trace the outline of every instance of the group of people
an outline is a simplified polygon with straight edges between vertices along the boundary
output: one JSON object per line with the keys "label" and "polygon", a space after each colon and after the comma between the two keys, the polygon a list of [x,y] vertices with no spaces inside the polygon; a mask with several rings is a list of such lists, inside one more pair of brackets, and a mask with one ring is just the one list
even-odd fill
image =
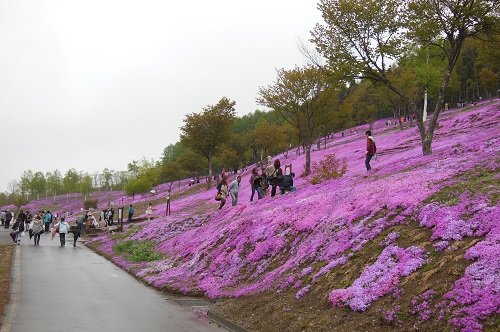
{"label": "group of people", "polygon": [[[21,242],[21,238],[25,236],[27,232],[30,239],[34,239],[34,245],[37,246],[40,244],[40,239],[42,234],[50,231],[51,227],[60,230],[60,225],[65,223],[65,218],[63,217],[59,220],[57,214],[54,214],[49,211],[40,211],[33,216],[28,210],[27,212],[22,209],[18,211],[17,218],[14,218],[14,213],[8,209],[1,212],[0,217],[2,224],[5,228],[10,228],[10,224],[13,220],[12,229],[10,235],[14,243],[19,245]],[[65,230],[64,225],[63,227],[63,233]]]}
{"label": "group of people", "polygon": [[99,217],[99,221],[104,221],[105,225],[112,226],[113,224],[113,216],[114,218],[115,211],[113,207],[108,207],[110,208],[103,209],[100,214]]}
{"label": "group of people", "polygon": [[[275,197],[278,187],[280,190],[280,194],[297,191],[293,184],[293,180],[295,175],[291,170],[291,166],[284,175],[279,158],[272,162],[272,157],[267,157],[267,164],[260,167],[255,167],[252,171],[249,181],[252,191],[250,201],[253,201],[256,192],[259,199],[262,199],[269,191],[270,187],[270,196]],[[237,205],[239,192],[241,184],[241,175],[238,174],[235,180],[228,184],[228,178],[226,174],[221,174],[221,180],[217,187],[217,194],[215,199],[220,202],[219,209],[222,209],[225,204],[228,197],[230,196],[232,201],[232,206]]]}
{"label": "group of people", "polygon": [[[279,158],[272,163],[272,157],[268,156],[266,165],[252,169],[251,175],[249,181],[251,189],[250,203],[254,200],[255,193],[257,193],[258,199],[262,199],[270,190],[270,196],[275,197],[278,187],[282,195],[288,192],[295,192],[294,181],[295,174],[291,170],[291,165],[285,168],[285,174],[282,169]],[[239,192],[241,184],[241,176],[239,173],[235,180],[228,184],[228,176],[223,171],[221,175],[221,180],[217,186],[216,201],[220,201],[219,208],[221,210],[226,203],[228,197],[230,196],[232,201],[232,206],[237,205]],[[376,158],[377,148],[371,130],[365,131],[366,139],[365,166],[368,172],[372,169],[370,163],[373,158]]]}

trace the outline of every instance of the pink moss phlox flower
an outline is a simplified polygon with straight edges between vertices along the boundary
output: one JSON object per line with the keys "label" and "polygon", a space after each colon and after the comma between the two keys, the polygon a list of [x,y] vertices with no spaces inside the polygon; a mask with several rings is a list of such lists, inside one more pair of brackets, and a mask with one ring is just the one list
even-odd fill
{"label": "pink moss phlox flower", "polygon": [[392,232],[388,234],[384,240],[379,243],[379,246],[387,246],[394,243],[400,236],[398,232]]}
{"label": "pink moss phlox flower", "polygon": [[295,299],[299,299],[309,292],[311,288],[311,285],[308,285],[302,288],[297,292],[295,296],[297,298]]}
{"label": "pink moss phlox flower", "polygon": [[471,265],[467,267],[464,276],[455,282],[453,289],[444,295],[445,303],[448,304],[444,308],[452,312],[452,316],[451,323],[464,331],[482,331],[482,326],[481,321],[492,314],[500,314],[500,221],[497,213],[495,220],[496,227],[487,235],[485,240],[478,243],[466,251],[465,258],[471,260],[476,260]]}
{"label": "pink moss phlox flower", "polygon": [[312,267],[306,267],[308,268],[304,268],[301,273],[301,277],[304,277],[312,273],[313,269]]}
{"label": "pink moss phlox flower", "polygon": [[398,305],[397,305],[392,308],[387,310],[381,310],[382,315],[385,321],[392,323],[396,322],[397,318],[397,315],[400,310],[400,306]]}
{"label": "pink moss phlox flower", "polygon": [[435,243],[434,242],[433,247],[434,247],[436,251],[442,251],[448,248],[449,246],[449,242],[447,241],[439,241]]}
{"label": "pink moss phlox flower", "polygon": [[365,268],[359,278],[355,280],[351,286],[345,289],[337,289],[332,291],[329,296],[331,303],[338,306],[348,305],[353,311],[365,311],[373,301],[385,295],[397,287],[401,278],[409,275],[422,266],[426,260],[426,254],[424,249],[416,247],[402,248],[392,245],[388,245],[382,252],[377,259],[375,263]]}
{"label": "pink moss phlox flower", "polygon": [[434,290],[428,290],[422,294],[413,298],[411,302],[411,307],[410,312],[418,316],[421,321],[426,321],[430,319],[434,311],[431,306],[430,301],[436,293]]}

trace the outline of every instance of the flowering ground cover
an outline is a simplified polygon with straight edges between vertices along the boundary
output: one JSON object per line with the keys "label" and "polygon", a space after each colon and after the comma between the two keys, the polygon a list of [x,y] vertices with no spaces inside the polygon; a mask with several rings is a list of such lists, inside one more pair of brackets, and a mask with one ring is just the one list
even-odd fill
{"label": "flowering ground cover", "polygon": [[[379,121],[374,124],[373,130],[379,153],[370,173],[364,169],[365,127],[353,128],[343,137],[338,133],[323,146],[311,154],[315,162],[332,153],[347,162],[347,173],[340,178],[313,185],[306,178],[296,177],[297,192],[250,202],[249,172],[243,173],[239,204],[235,207],[227,206],[219,211],[214,200],[215,190],[205,191],[201,185],[187,190],[185,186],[178,188],[178,198],[172,202],[173,215],[163,217],[164,202],[154,197],[141,199],[144,204],[152,199],[157,217],[151,221],[129,226],[123,235],[105,235],[90,241],[89,246],[153,287],[178,293],[205,296],[218,301],[217,309],[253,331],[320,331],[393,330],[481,331],[499,324],[500,227],[498,206],[500,102],[496,99],[466,110],[451,110],[443,114],[435,137],[432,156],[422,157],[417,128],[402,130]],[[151,261],[132,261],[115,249],[128,240],[153,245],[159,259]],[[291,163],[297,176],[303,172],[304,157],[292,150],[286,160],[281,156],[282,165]]]}

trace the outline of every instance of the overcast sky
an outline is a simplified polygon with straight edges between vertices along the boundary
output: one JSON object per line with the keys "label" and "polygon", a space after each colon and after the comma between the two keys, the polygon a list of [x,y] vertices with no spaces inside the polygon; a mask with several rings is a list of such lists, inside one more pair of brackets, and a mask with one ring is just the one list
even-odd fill
{"label": "overcast sky", "polygon": [[0,0],[0,191],[7,190],[8,181],[18,178],[24,170],[43,171],[58,169],[63,172],[72,167],[93,173],[106,167],[117,170],[126,169],[127,162],[144,157],[158,159],[164,147],[177,141],[184,114],[200,111],[207,104],[215,104],[223,95],[235,100],[238,116],[260,108],[255,102],[259,86],[270,84],[275,78],[275,68],[289,68],[306,63],[297,46],[299,40],[308,41],[310,29],[321,19],[314,0],[201,1],[137,0]]}

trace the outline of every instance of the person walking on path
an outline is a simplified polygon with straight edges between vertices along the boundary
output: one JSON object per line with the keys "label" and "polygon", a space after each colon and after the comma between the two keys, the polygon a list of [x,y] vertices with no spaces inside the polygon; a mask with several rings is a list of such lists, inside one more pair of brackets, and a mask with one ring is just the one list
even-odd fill
{"label": "person walking on path", "polygon": [[226,202],[228,194],[228,190],[227,179],[224,177],[221,181],[219,185],[220,201],[219,209],[222,209]]}
{"label": "person walking on path", "polygon": [[29,231],[31,228],[31,224],[33,220],[33,218],[32,214],[28,211],[26,211],[25,229],[27,231]]}
{"label": "person walking on path", "polygon": [[19,222],[24,224],[23,230],[24,229],[26,229],[26,225],[25,225],[27,218],[26,213],[21,209],[19,212],[16,220],[20,221]]}
{"label": "person walking on path", "polygon": [[24,233],[25,226],[24,222],[21,222],[18,218],[14,223],[12,227],[12,231],[13,230],[10,234],[15,244],[21,245],[20,244],[21,238],[23,231]]}
{"label": "person walking on path", "polygon": [[31,224],[30,229],[31,234],[34,236],[34,245],[39,245],[41,235],[44,231],[44,224],[41,218],[37,215]]}
{"label": "person walking on path", "polygon": [[365,164],[367,171],[371,170],[370,162],[373,157],[376,153],[376,146],[374,138],[372,136],[372,132],[369,130],[365,132],[365,134],[367,138],[367,146],[365,154],[366,154]]}
{"label": "person walking on path", "polygon": [[152,205],[153,204],[149,203],[148,208],[147,208],[145,213],[146,213],[148,220],[148,221],[151,220],[152,214],[153,214]]}
{"label": "person walking on path", "polygon": [[73,231],[73,246],[76,247],[76,244],[78,239],[81,235],[81,232],[80,227],[76,227]]}
{"label": "person walking on path", "polygon": [[5,218],[6,210],[2,210],[0,214],[0,219],[2,227],[5,223]]}
{"label": "person walking on path", "polygon": [[66,222],[64,217],[62,217],[58,223],[54,225],[55,228],[59,230],[60,244],[61,247],[65,246],[65,241],[66,235],[69,231],[70,227],[68,223],[69,222]]}
{"label": "person walking on path", "polygon": [[259,178],[258,172],[258,168],[254,168],[252,171],[251,176],[249,180],[250,185],[252,190],[251,195],[250,202],[252,202],[254,197],[255,192],[257,191],[257,186],[255,185],[255,181],[258,177]]}
{"label": "person walking on path", "polygon": [[45,232],[49,232],[50,228],[50,227],[52,216],[50,212],[51,211],[47,211],[44,216],[43,219],[45,226]]}
{"label": "person walking on path", "polygon": [[88,218],[87,213],[84,214],[79,216],[76,221],[78,233],[78,236],[81,236],[84,232],[85,224]]}
{"label": "person walking on path", "polygon": [[135,212],[135,208],[131,205],[133,204],[130,204],[128,210],[128,222],[131,222],[134,214]]}
{"label": "person walking on path", "polygon": [[10,226],[10,222],[12,221],[13,217],[13,215],[11,211],[9,210],[11,209],[7,209],[5,216],[5,225],[4,225],[7,230]]}
{"label": "person walking on path", "polygon": [[232,181],[230,185],[229,186],[228,190],[232,200],[232,206],[236,206],[237,205],[239,189],[240,187],[241,177],[239,174],[236,179],[237,180]]}
{"label": "person walking on path", "polygon": [[171,199],[170,192],[168,192],[166,198],[166,210],[165,214],[168,215],[172,214],[171,213],[171,210],[170,205]]}
{"label": "person walking on path", "polygon": [[78,238],[82,236],[84,232],[86,222],[88,218],[88,214],[86,212],[85,214],[78,217],[76,222],[77,226],[74,230],[73,233],[74,247],[76,247],[76,243]]}

